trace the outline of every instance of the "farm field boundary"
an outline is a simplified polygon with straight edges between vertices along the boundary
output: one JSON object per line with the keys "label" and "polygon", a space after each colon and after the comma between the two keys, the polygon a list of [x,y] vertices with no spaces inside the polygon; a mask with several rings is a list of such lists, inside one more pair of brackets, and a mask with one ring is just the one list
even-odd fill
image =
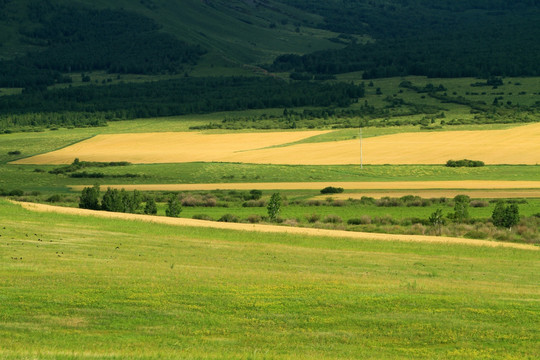
{"label": "farm field boundary", "polygon": [[459,195],[467,195],[474,199],[494,199],[527,198],[540,198],[540,189],[504,189],[500,190],[482,189],[475,190],[465,189],[458,190],[454,189],[448,189],[446,190],[420,190],[398,191],[389,190],[387,191],[373,191],[349,192],[337,194],[323,195],[316,196],[312,199],[325,199],[331,197],[336,200],[360,199],[365,196],[378,199],[384,197],[401,197],[410,195],[417,196],[424,198],[440,198],[444,197],[449,198]]}
{"label": "farm field boundary", "polygon": [[[236,162],[258,164],[327,165],[360,164],[360,148],[358,139],[313,143],[305,143],[281,147],[276,146],[289,144],[326,133],[330,131],[300,131],[298,132],[277,132],[230,134],[207,134],[182,132],[99,135],[93,138],[59,150],[15,161],[16,164],[70,164],[75,157],[85,161],[127,161],[140,164],[160,163],[211,162]],[[482,130],[417,133],[404,133],[368,138],[363,140],[363,163],[372,165],[393,164],[443,164],[452,159],[469,159],[480,160],[487,164],[515,164],[535,165],[540,163],[540,123],[536,123],[503,130]]]}
{"label": "farm field boundary", "polygon": [[[341,187],[347,190],[437,190],[445,189],[452,190],[503,190],[515,189],[535,191],[540,191],[540,181],[500,181],[478,180],[469,180],[465,181],[420,181],[376,182],[279,182],[267,183],[263,182],[259,183],[222,183],[200,184],[159,184],[121,185],[102,185],[102,189],[109,187],[118,189],[148,191],[172,191],[221,190],[249,190],[253,189],[268,190],[319,190],[329,186],[337,187]],[[74,185],[69,187],[74,190],[79,191],[86,187],[92,185]]]}
{"label": "farm field boundary", "polygon": [[281,233],[328,237],[389,241],[422,242],[449,244],[457,244],[474,246],[503,247],[538,251],[538,247],[531,245],[458,238],[411,235],[401,235],[372,233],[352,232],[337,230],[333,230],[289,227],[273,225],[266,225],[216,222],[201,220],[132,214],[107,212],[55,206],[33,203],[15,202],[28,210],[42,212],[49,212],[73,215],[88,216],[93,216],[107,218],[142,221],[179,226],[200,227],[229,230],[259,232],[268,233]]}

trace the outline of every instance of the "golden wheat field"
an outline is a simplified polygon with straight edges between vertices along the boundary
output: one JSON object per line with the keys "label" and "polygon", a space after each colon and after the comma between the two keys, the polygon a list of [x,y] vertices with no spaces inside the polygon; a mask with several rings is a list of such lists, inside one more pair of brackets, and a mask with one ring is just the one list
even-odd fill
{"label": "golden wheat field", "polygon": [[[20,164],[64,164],[71,163],[75,157],[86,161],[128,161],[134,163],[173,163],[201,161],[206,162],[235,162],[269,164],[303,164],[307,165],[360,164],[360,147],[358,139],[317,143],[288,144],[324,133],[324,131],[301,131],[299,132],[280,132],[225,134],[179,133],[156,133],[100,135],[65,148],[52,152],[17,161]],[[368,138],[363,141],[363,164],[441,164],[450,159],[470,159],[483,161],[487,164],[540,164],[540,123],[503,130],[455,131],[420,133],[404,133]]]}
{"label": "golden wheat field", "polygon": [[[509,192],[513,191],[520,192],[534,193],[538,194],[540,191],[540,181],[500,181],[478,180],[465,180],[461,181],[403,181],[381,182],[290,182],[268,183],[222,183],[200,184],[145,184],[103,185],[101,186],[122,189],[130,191],[136,189],[142,191],[190,191],[231,190],[248,190],[252,189],[271,190],[296,190],[300,189],[317,190],[330,186],[341,187],[347,190],[367,190],[371,191],[384,190],[407,190],[407,195],[411,194],[410,190],[419,191],[443,191],[446,193],[450,190],[456,190],[463,194],[463,190],[480,191],[499,191]],[[74,190],[81,191],[86,185],[70,186]]]}

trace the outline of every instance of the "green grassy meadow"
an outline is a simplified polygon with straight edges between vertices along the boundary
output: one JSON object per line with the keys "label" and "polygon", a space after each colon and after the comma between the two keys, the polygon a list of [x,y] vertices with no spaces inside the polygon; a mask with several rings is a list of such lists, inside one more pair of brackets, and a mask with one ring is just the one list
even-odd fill
{"label": "green grassy meadow", "polygon": [[384,242],[189,228],[125,221],[30,212],[0,200],[0,282],[2,290],[0,305],[0,357],[4,359],[293,359],[394,358],[485,359],[533,359],[538,357],[540,297],[536,275],[540,265],[538,251],[417,243]]}

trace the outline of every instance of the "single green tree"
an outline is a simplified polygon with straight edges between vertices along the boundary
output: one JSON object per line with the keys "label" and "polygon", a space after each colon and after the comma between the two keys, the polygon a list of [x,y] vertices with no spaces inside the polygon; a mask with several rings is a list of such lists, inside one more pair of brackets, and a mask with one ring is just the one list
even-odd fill
{"label": "single green tree", "polygon": [[156,215],[157,213],[157,206],[154,198],[151,198],[147,200],[144,210],[144,213],[150,215]]}
{"label": "single green tree", "polygon": [[433,212],[429,218],[429,222],[436,230],[437,235],[441,236],[442,230],[442,226],[444,223],[444,219],[443,214],[441,209],[438,209],[434,212]]}
{"label": "single green tree", "polygon": [[178,217],[182,210],[180,202],[177,196],[178,195],[173,194],[169,197],[168,201],[168,205],[166,211],[166,216],[171,217]]}
{"label": "single green tree", "polygon": [[82,191],[80,199],[79,208],[85,209],[98,210],[100,209],[99,199],[100,193],[100,186],[96,184],[92,187],[85,187]]}
{"label": "single green tree", "polygon": [[500,200],[496,205],[494,210],[492,214],[492,220],[494,225],[498,227],[504,227],[510,229],[514,226],[518,224],[520,219],[519,210],[517,204],[511,204],[507,206]]}
{"label": "single green tree", "polygon": [[125,212],[125,207],[124,202],[122,197],[123,195],[118,189],[114,189],[108,188],[103,197],[101,207],[102,210],[113,212]]}
{"label": "single green tree", "polygon": [[506,209],[506,207],[503,201],[499,200],[496,204],[494,209],[492,213],[492,221],[495,226],[500,227],[504,227],[504,221]]}
{"label": "single green tree", "polygon": [[131,195],[126,192],[122,189],[121,193],[121,197],[123,202],[124,207],[124,211],[128,213],[135,213],[140,208],[142,201],[142,195],[139,191],[135,190],[133,192]]}
{"label": "single green tree", "polygon": [[459,223],[463,222],[469,218],[469,209],[470,197],[466,195],[458,195],[454,197],[454,213],[452,213],[450,217],[455,221]]}
{"label": "single green tree", "polygon": [[271,221],[275,221],[277,217],[279,214],[281,207],[281,197],[280,193],[273,193],[271,197],[267,207],[268,213],[268,215]]}
{"label": "single green tree", "polygon": [[520,220],[519,209],[517,204],[511,204],[507,207],[506,212],[506,227],[510,229],[514,226],[518,224]]}

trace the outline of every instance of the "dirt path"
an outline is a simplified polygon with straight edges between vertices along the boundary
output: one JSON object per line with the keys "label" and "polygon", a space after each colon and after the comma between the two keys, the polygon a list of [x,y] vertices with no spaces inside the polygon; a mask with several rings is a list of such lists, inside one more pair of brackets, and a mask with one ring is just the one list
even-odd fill
{"label": "dirt path", "polygon": [[539,248],[533,245],[458,238],[411,235],[400,235],[371,233],[351,232],[347,231],[291,227],[272,225],[249,224],[235,223],[227,223],[181,218],[171,218],[159,216],[105,212],[63,207],[32,203],[15,202],[24,208],[32,211],[60,213],[65,214],[87,216],[92,216],[115,219],[133,220],[172,225],[232,230],[242,231],[272,233],[281,233],[316,236],[370,240],[399,241],[410,242],[422,242],[446,244],[457,244],[477,246],[498,247],[503,247],[528,250],[539,250]]}
{"label": "dirt path", "polygon": [[[119,189],[149,191],[179,191],[202,190],[249,190],[253,189],[268,190],[294,190],[298,189],[319,190],[328,186],[341,187],[347,190],[415,190],[440,189],[473,189],[486,190],[509,189],[527,189],[540,190],[540,181],[495,181],[472,180],[468,181],[414,181],[392,182],[290,182],[268,183],[225,183],[203,184],[151,184],[129,185],[101,185],[104,189],[108,187]],[[90,185],[82,185],[78,186],[71,186],[72,189],[79,191],[85,187]]]}

